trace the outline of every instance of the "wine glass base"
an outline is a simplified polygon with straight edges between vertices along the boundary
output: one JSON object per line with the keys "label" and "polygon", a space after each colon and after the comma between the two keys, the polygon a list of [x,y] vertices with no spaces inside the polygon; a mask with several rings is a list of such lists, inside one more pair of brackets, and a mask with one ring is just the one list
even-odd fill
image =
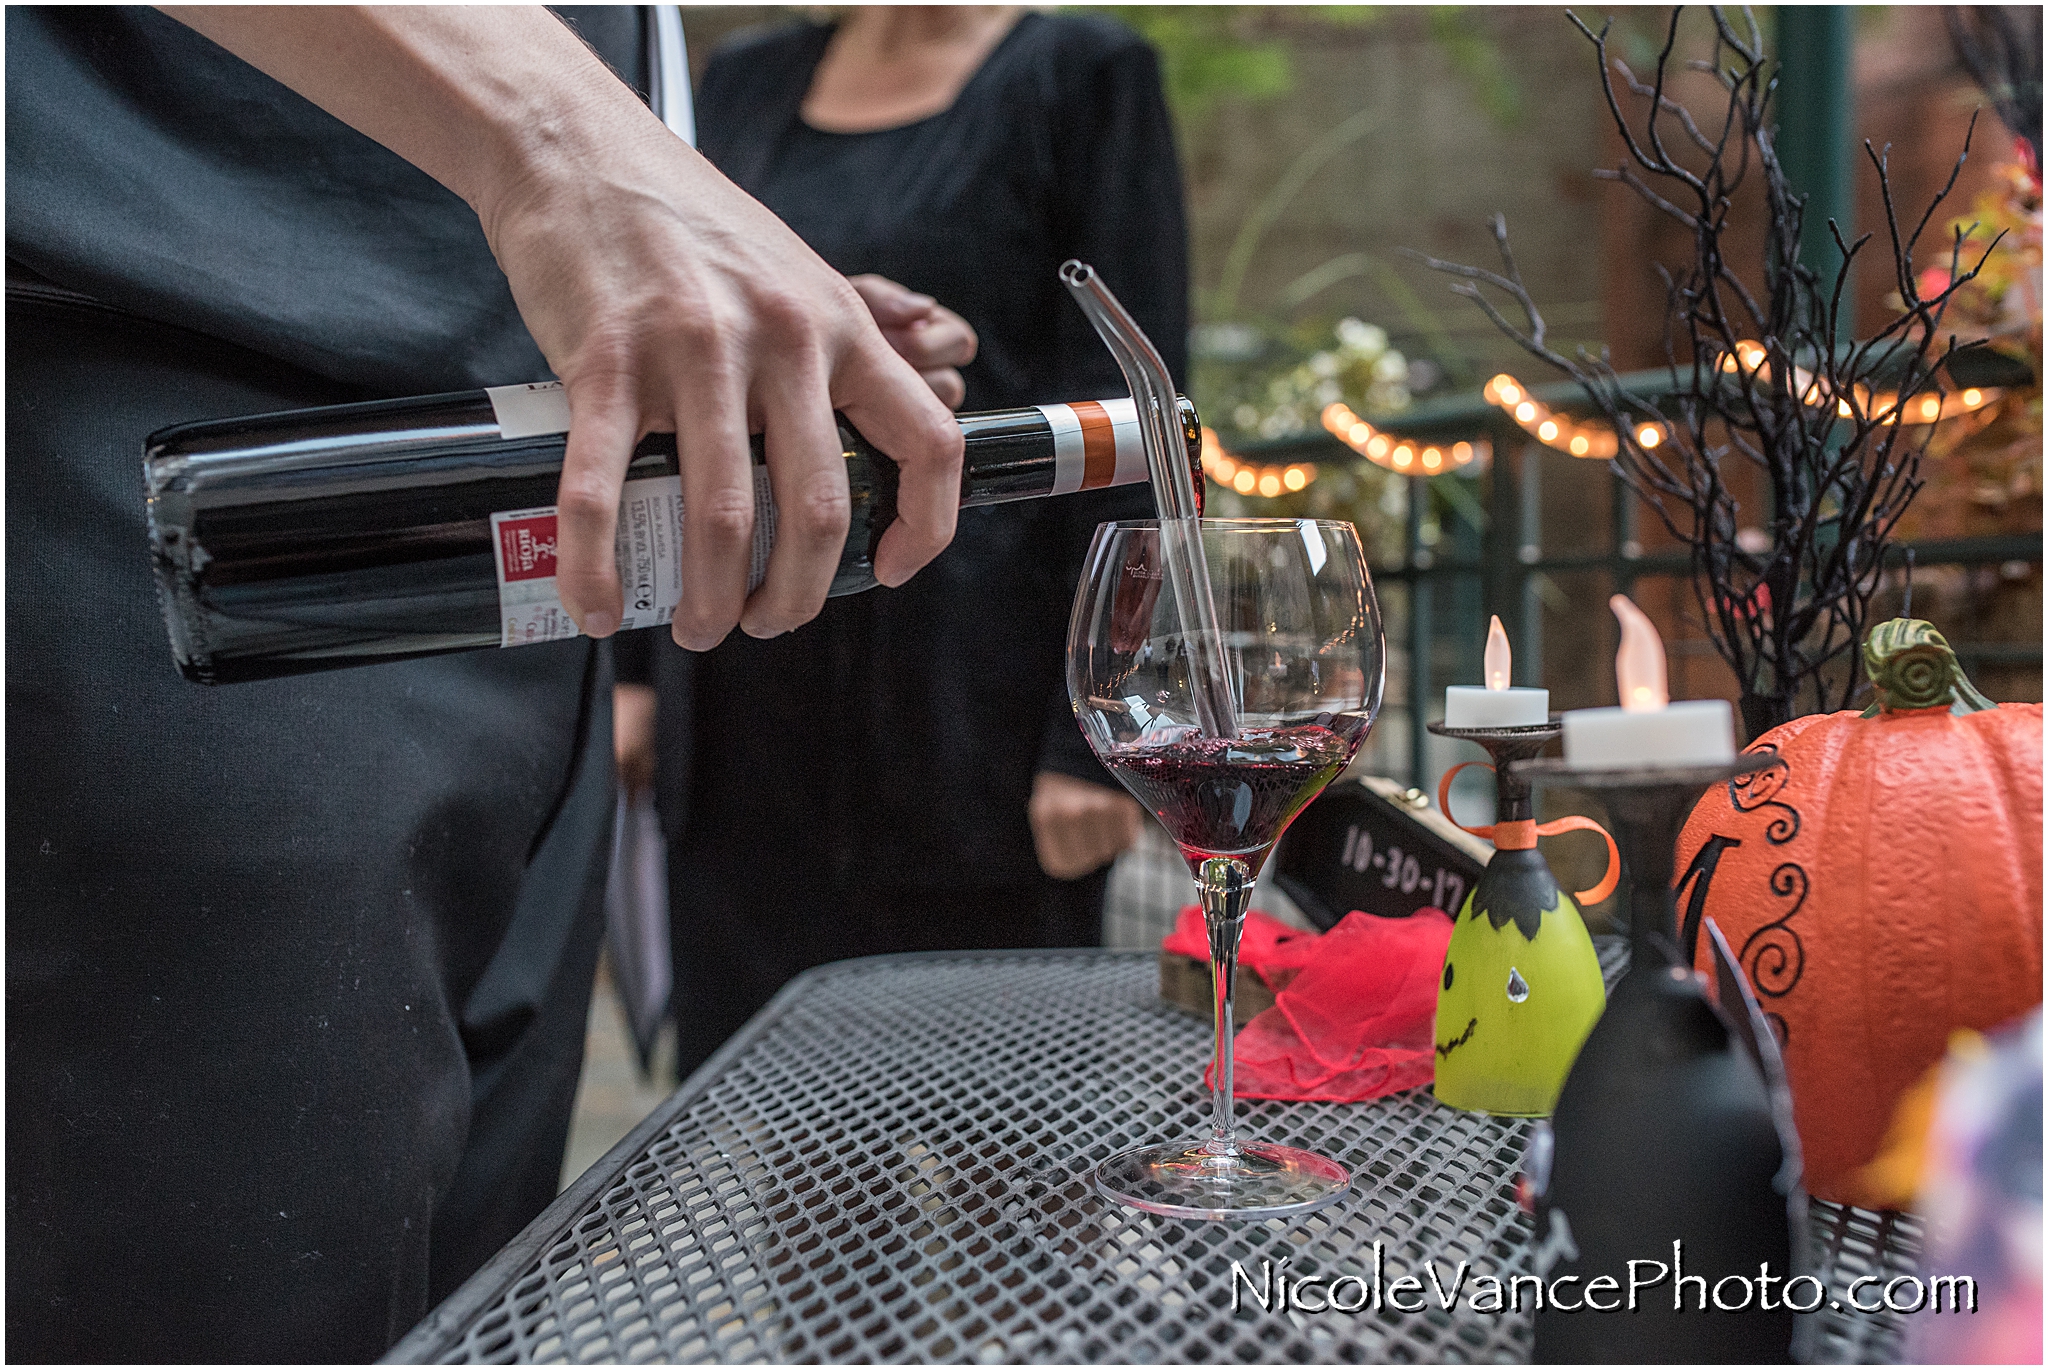
{"label": "wine glass base", "polygon": [[1163,1217],[1197,1219],[1290,1217],[1318,1210],[1342,1197],[1349,1189],[1351,1176],[1343,1165],[1314,1153],[1267,1143],[1238,1140],[1228,1151],[1218,1152],[1208,1140],[1194,1140],[1144,1146],[1123,1152],[1104,1160],[1091,1175],[1095,1186],[1104,1196],[1126,1206]]}

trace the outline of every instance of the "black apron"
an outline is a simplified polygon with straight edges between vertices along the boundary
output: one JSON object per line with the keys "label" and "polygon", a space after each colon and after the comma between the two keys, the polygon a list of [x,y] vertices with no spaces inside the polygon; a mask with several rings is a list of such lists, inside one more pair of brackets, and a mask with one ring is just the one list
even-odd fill
{"label": "black apron", "polygon": [[[608,659],[584,640],[220,688],[188,685],[173,668],[148,569],[139,465],[143,435],[172,422],[544,376],[468,209],[403,163],[173,22],[147,10],[8,12],[9,354],[6,435],[7,1354],[14,1360],[362,1361],[377,1356],[553,1198],[577,1075],[600,928],[612,789]],[[357,205],[348,222],[318,217],[321,201]]]}

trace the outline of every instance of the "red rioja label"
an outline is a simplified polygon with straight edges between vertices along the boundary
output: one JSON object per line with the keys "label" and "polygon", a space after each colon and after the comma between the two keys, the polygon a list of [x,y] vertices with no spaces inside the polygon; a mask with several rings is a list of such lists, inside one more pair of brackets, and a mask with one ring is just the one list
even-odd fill
{"label": "red rioja label", "polygon": [[501,516],[503,521],[497,523],[501,577],[508,581],[520,581],[554,577],[555,573],[556,549],[556,514],[551,511],[525,516]]}

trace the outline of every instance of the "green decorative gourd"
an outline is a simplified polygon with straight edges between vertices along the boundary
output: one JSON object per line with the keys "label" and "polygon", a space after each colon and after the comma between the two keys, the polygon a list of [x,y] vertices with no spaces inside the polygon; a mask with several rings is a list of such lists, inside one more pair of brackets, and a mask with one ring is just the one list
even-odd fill
{"label": "green decorative gourd", "polygon": [[[1580,828],[1605,833],[1588,818],[1568,818],[1540,827],[1532,820],[1528,786],[1513,780],[1504,762],[1535,753],[1547,738],[1516,748],[1501,740],[1474,737],[1496,755],[1501,822],[1467,830],[1493,840],[1497,850],[1456,917],[1440,982],[1435,1033],[1435,1095],[1440,1102],[1470,1111],[1509,1116],[1548,1116],[1582,1044],[1606,1005],[1597,956],[1575,900],[1562,891],[1536,845],[1537,837]],[[1612,891],[1620,873],[1611,837],[1609,871],[1601,885],[1578,896],[1595,903]],[[1439,788],[1440,807],[1449,818],[1449,788],[1461,765],[1446,773]]]}

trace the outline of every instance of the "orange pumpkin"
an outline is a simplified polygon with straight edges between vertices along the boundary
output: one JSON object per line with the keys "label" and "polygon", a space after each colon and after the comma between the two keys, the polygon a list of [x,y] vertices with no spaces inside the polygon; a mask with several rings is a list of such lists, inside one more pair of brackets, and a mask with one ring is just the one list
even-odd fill
{"label": "orange pumpkin", "polygon": [[1682,943],[1703,970],[1710,970],[1701,916],[1713,918],[1737,955],[1783,1043],[1810,1193],[1847,1203],[1864,1199],[1854,1173],[1876,1154],[1898,1098],[1942,1055],[1952,1029],[1996,1027],[2042,1001],[2042,705],[1993,705],[1968,684],[1942,636],[1923,621],[1899,619],[1875,628],[1863,650],[1878,701],[1867,711],[1801,717],[1767,733],[1747,750],[1780,754],[1788,765],[1717,787],[1701,800],[1684,828],[1677,852]]}

